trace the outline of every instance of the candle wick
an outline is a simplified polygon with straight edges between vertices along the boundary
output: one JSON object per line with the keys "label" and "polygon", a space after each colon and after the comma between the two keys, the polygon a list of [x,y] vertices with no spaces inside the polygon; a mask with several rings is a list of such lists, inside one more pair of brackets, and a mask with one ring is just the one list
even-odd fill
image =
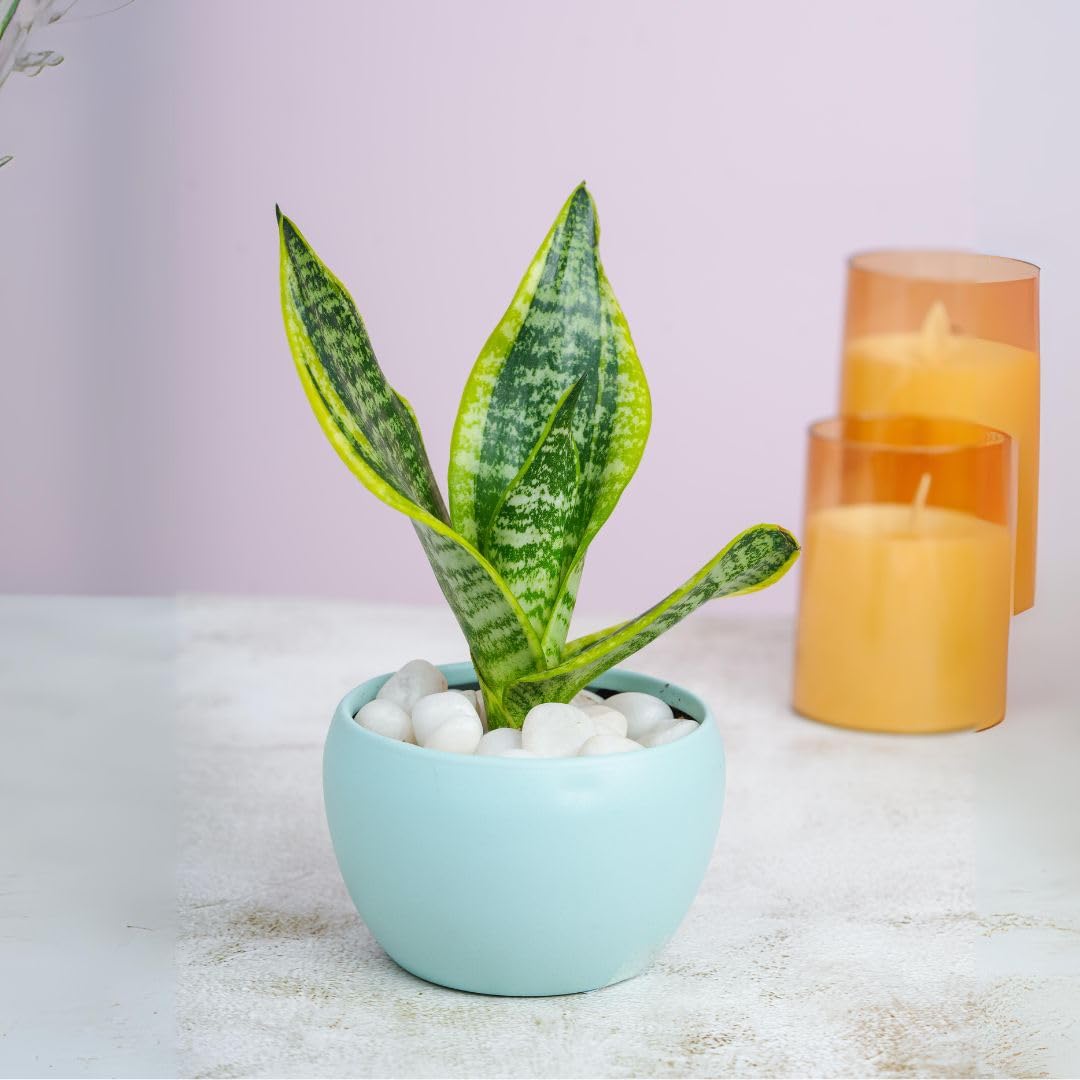
{"label": "candle wick", "polygon": [[951,321],[945,304],[940,300],[936,300],[929,308],[922,324],[920,335],[921,353],[923,361],[932,361],[940,358],[946,348],[952,333]]}
{"label": "candle wick", "polygon": [[932,480],[930,472],[924,472],[920,478],[911,507],[910,523],[912,531],[917,531],[920,523],[922,513],[926,505]]}

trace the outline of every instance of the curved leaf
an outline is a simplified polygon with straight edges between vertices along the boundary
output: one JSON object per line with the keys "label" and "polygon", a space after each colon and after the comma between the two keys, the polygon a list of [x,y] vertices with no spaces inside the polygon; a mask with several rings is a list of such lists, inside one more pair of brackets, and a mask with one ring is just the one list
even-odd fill
{"label": "curved leaf", "polygon": [[525,676],[508,687],[503,696],[503,705],[512,722],[518,726],[532,705],[550,701],[568,701],[596,677],[654,640],[705,602],[718,597],[741,595],[761,589],[775,582],[794,564],[799,552],[798,543],[788,531],[776,525],[758,525],[741,533],[695,575],[669,596],[637,618],[597,635],[590,635],[589,643],[553,669]]}
{"label": "curved leaf", "polygon": [[377,363],[362,322],[347,291],[318,258],[293,224],[279,212],[281,263],[281,299],[287,337],[305,393],[326,436],[349,468],[378,498],[411,518],[441,587],[470,645],[475,665],[489,684],[499,686],[540,666],[540,645],[517,601],[488,560],[449,526],[446,511],[433,477],[416,420],[407,402],[390,387]]}
{"label": "curved leaf", "polygon": [[651,414],[647,385],[626,323],[601,266],[598,250],[599,232],[594,203],[582,184],[570,196],[530,265],[507,312],[490,337],[472,371],[462,399],[452,439],[450,470],[450,506],[455,529],[489,555],[484,542],[508,489],[535,450],[560,399],[575,382],[582,386],[572,428],[580,466],[578,503],[581,525],[576,538],[576,555],[565,564],[563,579],[543,620],[544,652],[557,654],[565,638],[585,550],[611,512],[638,465],[647,438]]}
{"label": "curved leaf", "polygon": [[305,337],[318,364],[319,375],[343,403],[353,424],[365,437],[367,458],[387,484],[428,512],[448,523],[449,519],[431,469],[416,421],[409,407],[391,388],[378,364],[362,320],[345,288],[313,251],[293,223],[278,211],[281,250],[282,300],[290,345],[299,333]]}

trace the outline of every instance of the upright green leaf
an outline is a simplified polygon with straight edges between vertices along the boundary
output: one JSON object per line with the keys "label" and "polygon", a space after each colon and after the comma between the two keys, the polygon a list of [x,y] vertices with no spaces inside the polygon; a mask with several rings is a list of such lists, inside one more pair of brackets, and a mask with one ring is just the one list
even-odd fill
{"label": "upright green leaf", "polygon": [[572,193],[529,267],[510,306],[477,360],[462,398],[451,446],[450,505],[455,529],[485,552],[496,514],[542,438],[548,420],[571,385],[581,384],[572,427],[579,465],[577,550],[564,563],[562,580],[555,591],[544,589],[549,604],[536,626],[548,655],[557,655],[566,634],[585,550],[615,505],[640,460],[649,429],[650,405],[646,382],[625,321],[601,266],[598,249],[599,232],[594,205],[583,184]]}
{"label": "upright green leaf", "polygon": [[538,637],[542,637],[580,536],[580,465],[573,435],[574,414],[581,392],[581,382],[574,384],[558,404],[535,448],[505,492],[489,528],[483,534],[480,545],[521,605]]}
{"label": "upright green leaf", "polygon": [[584,466],[586,490],[583,500],[588,512],[556,603],[540,638],[545,657],[558,657],[565,641],[575,604],[587,549],[613,510],[636,469],[647,441],[651,417],[651,405],[647,385],[634,349],[628,326],[601,267],[600,276],[603,333],[602,344],[602,392],[597,404],[594,426],[594,447]]}
{"label": "upright green leaf", "polygon": [[568,647],[569,656],[559,666],[523,677],[508,687],[503,696],[503,705],[513,724],[519,725],[530,708],[542,702],[567,701],[599,675],[654,640],[705,602],[714,598],[741,595],[761,589],[777,581],[795,563],[799,550],[795,537],[776,525],[759,525],[742,532],[700,571],[664,600],[635,619],[597,635],[591,635],[583,647],[578,650],[573,642]]}
{"label": "upright green leaf", "polygon": [[[469,642],[476,667],[487,682],[497,687],[540,666],[540,644],[522,609],[493,566],[476,548],[452,529],[428,461],[416,420],[408,403],[389,386],[377,362],[362,321],[347,291],[315,254],[294,225],[279,213],[281,260],[281,298],[286,332],[304,390],[323,430],[348,467],[378,498],[411,518],[444,593]],[[498,718],[500,700],[494,695],[493,710]]]}
{"label": "upright green leaf", "polygon": [[[557,665],[563,657],[564,644],[567,636],[576,602],[578,590],[584,567],[584,554],[577,554],[571,562],[552,612],[541,640],[541,648],[548,667]],[[583,551],[584,543],[580,543],[578,551]]]}

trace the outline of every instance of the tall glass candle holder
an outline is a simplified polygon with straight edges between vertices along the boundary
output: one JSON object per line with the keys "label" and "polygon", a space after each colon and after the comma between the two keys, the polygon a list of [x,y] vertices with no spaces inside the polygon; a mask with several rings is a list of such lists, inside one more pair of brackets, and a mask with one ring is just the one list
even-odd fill
{"label": "tall glass candle holder", "polygon": [[1024,611],[1034,604],[1039,464],[1039,378],[1038,267],[1017,260],[959,252],[937,251],[885,251],[855,255],[849,263],[841,412],[952,417],[971,420],[1009,433],[1019,448],[1015,591],[1015,611]]}
{"label": "tall glass candle holder", "polygon": [[862,730],[921,733],[987,728],[1003,720],[1005,709],[1009,627],[1012,609],[1015,485],[1014,444],[1008,435],[972,422],[931,418],[862,416],[823,420],[810,426],[794,695],[795,711],[818,721]]}

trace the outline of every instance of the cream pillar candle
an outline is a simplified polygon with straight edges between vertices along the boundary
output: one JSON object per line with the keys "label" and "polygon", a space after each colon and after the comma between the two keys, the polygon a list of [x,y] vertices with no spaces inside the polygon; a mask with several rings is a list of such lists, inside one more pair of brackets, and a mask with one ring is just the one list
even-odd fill
{"label": "cream pillar candle", "polygon": [[913,417],[849,418],[822,421],[811,426],[793,705],[803,715],[839,726],[887,732],[921,733],[984,728],[1000,722],[1005,712],[1008,644],[1012,605],[1014,458],[1010,437],[972,423]]}
{"label": "cream pillar candle", "polygon": [[1011,612],[1009,587],[1011,548],[1008,528],[959,511],[906,504],[852,504],[820,510],[808,517],[805,528],[795,708],[813,718],[841,726],[895,732],[931,732],[992,726],[1001,720],[1005,710],[1007,646]]}

